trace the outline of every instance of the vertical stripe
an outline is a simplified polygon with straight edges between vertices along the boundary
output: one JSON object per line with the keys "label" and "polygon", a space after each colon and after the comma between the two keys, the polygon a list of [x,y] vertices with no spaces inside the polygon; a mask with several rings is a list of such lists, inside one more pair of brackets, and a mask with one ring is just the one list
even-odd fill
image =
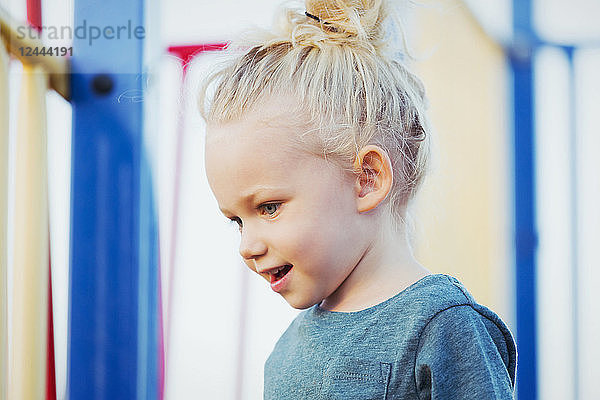
{"label": "vertical stripe", "polygon": [[574,396],[575,400],[579,400],[579,386],[577,382],[579,375],[579,309],[578,305],[579,259],[577,250],[579,245],[578,235],[579,231],[578,223],[579,219],[578,214],[578,193],[577,148],[578,133],[577,133],[575,116],[576,110],[576,98],[575,75],[573,62],[574,52],[574,47],[568,47],[566,50],[568,61],[568,69],[569,89],[568,102],[569,124],[569,158],[570,186],[569,190],[571,206],[571,224],[570,228],[571,264],[572,294],[573,339],[572,344],[573,360],[573,374],[575,381],[573,386]]}
{"label": "vertical stripe", "polygon": [[47,88],[47,77],[40,67],[24,65],[22,86],[18,112],[16,161],[14,235],[13,311],[12,318],[12,337],[11,380],[9,387],[9,398],[25,400],[45,398],[46,356],[48,273],[49,254],[48,239],[47,165],[45,119],[45,96]]}
{"label": "vertical stripe", "polygon": [[516,292],[517,302],[517,344],[519,351],[519,364],[517,380],[518,384],[518,396],[522,399],[537,399],[536,342],[536,292],[535,249],[537,245],[537,236],[533,226],[533,201],[533,150],[532,144],[533,136],[533,124],[531,113],[533,99],[531,85],[533,77],[531,63],[523,64],[516,60],[513,64],[514,80],[514,93],[515,97],[513,106],[515,111],[514,134],[515,158],[514,162],[515,174],[515,217]]}
{"label": "vertical stripe", "polygon": [[[47,325],[47,333],[46,382],[46,400],[56,400],[55,362],[54,355],[54,342],[53,321],[52,290],[51,257],[49,252],[48,275],[48,294]],[[27,0],[27,20],[38,32],[42,32],[42,9],[41,0]]]}
{"label": "vertical stripe", "polygon": [[[185,131],[185,87],[188,68],[193,58],[207,51],[216,51],[221,50],[227,45],[224,43],[216,43],[214,44],[208,44],[181,46],[172,46],[168,48],[168,52],[175,55],[179,58],[182,65],[182,75],[179,88],[180,109],[177,114],[176,131],[176,147],[173,198],[172,202],[173,206],[171,221],[171,229],[169,263],[167,266],[169,272],[168,279],[168,292],[166,297],[167,303],[167,317],[166,327],[163,328],[161,323],[161,333],[164,332],[166,337],[166,346],[164,346],[165,339],[161,339],[167,364],[168,366],[171,343],[171,333],[172,319],[174,307],[174,287],[177,270],[175,265],[178,246],[179,207],[180,193],[181,189],[180,184],[182,172],[181,168],[183,161],[183,147]],[[163,381],[163,386],[167,383]]]}
{"label": "vertical stripe", "polygon": [[176,138],[175,170],[174,175],[173,198],[173,207],[171,222],[170,252],[169,257],[169,275],[167,301],[167,309],[166,346],[167,366],[170,360],[169,353],[171,347],[171,330],[174,308],[174,292],[177,271],[175,263],[176,259],[178,240],[179,205],[180,193],[181,167],[183,160],[183,144],[185,129],[185,100],[184,91],[186,79],[186,73],[187,69],[184,64],[179,91],[179,96],[181,108],[177,114]]}
{"label": "vertical stripe", "polygon": [[[55,366],[54,343],[53,305],[52,298],[52,287],[51,264],[51,253],[49,250],[48,278],[48,287],[47,328],[46,343],[47,341],[46,370],[46,400],[56,400],[56,383]],[[50,242],[49,244],[49,248],[50,250]]]}
{"label": "vertical stripe", "polygon": [[138,333],[138,372],[137,379],[138,399],[157,399],[160,385],[159,378],[159,318],[158,296],[159,292],[158,267],[158,249],[157,218],[153,195],[151,169],[146,156],[142,154],[140,176],[140,190],[139,219],[140,223],[139,256],[140,261],[138,283],[138,318],[139,322]]}
{"label": "vertical stripe", "polygon": [[107,0],[100,8],[91,0],[75,2],[74,25],[130,27],[132,35],[128,40],[112,40],[102,37],[92,42],[87,38],[74,38],[71,62],[71,102],[73,109],[71,219],[71,254],[69,298],[68,399],[156,399],[158,388],[158,319],[156,302],[158,296],[156,224],[150,166],[144,140],[144,114],[147,91],[144,67],[145,35],[153,36],[145,23],[145,7],[153,7],[157,2]]}
{"label": "vertical stripe", "polygon": [[26,0],[27,4],[27,19],[29,23],[39,31],[41,31],[42,23],[42,13],[41,0]]}
{"label": "vertical stripe", "polygon": [[[52,298],[52,289],[51,256],[49,252],[48,275],[48,297],[47,320],[47,339],[46,374],[46,400],[56,400],[56,395],[55,364],[54,351],[53,313]],[[42,9],[41,0],[27,0],[27,20],[38,32],[42,32]]]}
{"label": "vertical stripe", "polygon": [[162,269],[160,253],[160,245],[159,232],[157,233],[158,253],[158,267],[157,271],[158,287],[158,302],[157,309],[159,321],[158,324],[158,400],[163,400],[165,391],[165,347],[164,334],[163,311],[162,278]]}
{"label": "vertical stripe", "polygon": [[578,235],[578,283],[577,287],[578,303],[578,328],[579,362],[577,382],[579,398],[583,400],[592,399],[600,399],[600,386],[597,381],[600,376],[600,341],[600,273],[598,266],[598,239],[600,235],[600,180],[597,175],[600,170],[600,158],[598,154],[600,150],[600,114],[598,110],[600,99],[600,47],[585,49],[578,49],[575,54],[575,67],[577,98],[577,111],[575,118],[577,127],[576,168],[579,175],[577,181]]}
{"label": "vertical stripe", "polygon": [[8,352],[7,289],[7,237],[8,179],[8,137],[9,131],[8,118],[9,114],[8,103],[9,99],[8,82],[8,76],[9,58],[2,40],[0,40],[0,400],[6,400],[7,396]]}
{"label": "vertical stripe", "polygon": [[513,0],[513,24],[515,40],[515,46],[510,58],[513,75],[513,99],[514,181],[514,214],[517,310],[517,346],[519,353],[517,373],[517,396],[521,399],[537,399],[536,336],[536,259],[537,235],[535,223],[535,192],[533,147],[534,137],[534,120],[533,116],[534,104],[533,84],[534,78],[532,59],[533,54],[532,9],[531,0]]}
{"label": "vertical stripe", "polygon": [[536,223],[539,234],[539,242],[537,250],[537,268],[540,273],[536,274],[536,300],[539,305],[536,311],[536,323],[540,328],[536,337],[538,394],[539,399],[554,398],[564,400],[574,400],[574,359],[571,345],[574,341],[572,296],[571,265],[572,258],[571,247],[572,237],[568,228],[572,223],[571,218],[572,208],[570,187],[570,157],[569,148],[570,134],[568,100],[569,86],[567,57],[559,48],[540,47],[536,53],[534,61],[534,82],[536,132],[534,145],[535,151]]}

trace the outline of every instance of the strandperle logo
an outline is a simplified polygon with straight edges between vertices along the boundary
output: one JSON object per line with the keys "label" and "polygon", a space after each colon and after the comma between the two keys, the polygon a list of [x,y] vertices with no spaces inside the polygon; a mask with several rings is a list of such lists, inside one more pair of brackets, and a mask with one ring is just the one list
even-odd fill
{"label": "strandperle logo", "polygon": [[[102,26],[92,25],[88,25],[87,20],[84,19],[82,25],[74,27],[68,26],[42,26],[42,31],[45,38],[49,40],[78,39],[88,39],[88,44],[91,46],[95,40],[101,39],[114,40],[118,40],[145,39],[145,27],[138,25],[134,26],[131,20],[128,20],[126,25],[108,25]],[[19,26],[17,29],[17,39],[39,39],[40,35],[35,28],[28,26]]]}

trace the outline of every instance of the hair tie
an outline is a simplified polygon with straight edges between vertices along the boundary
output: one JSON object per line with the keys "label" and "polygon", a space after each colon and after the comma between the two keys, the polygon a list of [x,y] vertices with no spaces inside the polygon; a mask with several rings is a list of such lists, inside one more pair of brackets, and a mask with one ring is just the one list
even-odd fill
{"label": "hair tie", "polygon": [[318,17],[305,11],[305,14],[306,16],[315,20],[318,22],[321,22],[321,19]]}
{"label": "hair tie", "polygon": [[305,15],[310,18],[315,20],[323,25],[329,30],[333,32],[338,32],[338,30],[334,27],[333,27],[331,23],[323,21],[322,19],[317,16],[316,16],[305,11]]}

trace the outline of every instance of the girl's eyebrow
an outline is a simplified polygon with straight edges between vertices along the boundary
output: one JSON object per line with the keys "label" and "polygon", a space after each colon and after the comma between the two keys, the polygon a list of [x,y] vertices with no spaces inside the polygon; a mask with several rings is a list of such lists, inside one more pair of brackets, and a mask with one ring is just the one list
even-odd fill
{"label": "girl's eyebrow", "polygon": [[[284,187],[268,186],[261,186],[250,189],[246,193],[248,194],[242,194],[240,203],[250,204],[260,193],[267,191],[281,190]],[[220,208],[221,212],[225,215],[232,214],[228,209]]]}

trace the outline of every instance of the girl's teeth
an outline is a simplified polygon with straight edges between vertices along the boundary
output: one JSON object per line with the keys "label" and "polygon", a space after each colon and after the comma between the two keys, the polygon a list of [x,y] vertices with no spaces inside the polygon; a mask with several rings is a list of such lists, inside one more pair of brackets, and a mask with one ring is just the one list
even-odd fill
{"label": "girl's teeth", "polygon": [[275,271],[275,275],[276,274],[280,272],[284,269],[285,269],[286,265],[280,267]]}

